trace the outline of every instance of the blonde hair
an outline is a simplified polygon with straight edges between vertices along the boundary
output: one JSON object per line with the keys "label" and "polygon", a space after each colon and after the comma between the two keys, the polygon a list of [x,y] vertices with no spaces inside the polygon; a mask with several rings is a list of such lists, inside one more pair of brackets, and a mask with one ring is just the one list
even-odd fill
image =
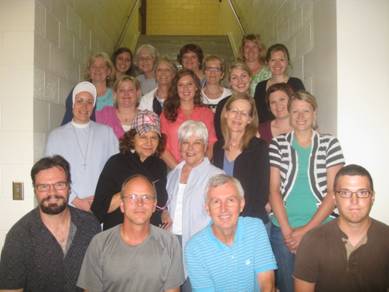
{"label": "blonde hair", "polygon": [[204,58],[202,68],[203,68],[203,72],[205,72],[206,64],[207,62],[212,61],[219,61],[220,65],[221,71],[224,75],[225,71],[225,63],[224,59],[218,56],[214,55],[208,55]]}
{"label": "blonde hair", "polygon": [[156,73],[158,66],[163,63],[167,64],[175,77],[176,73],[177,75],[177,68],[174,62],[171,61],[168,57],[164,56],[160,58],[159,58],[155,64],[155,73]]}
{"label": "blonde hair", "polygon": [[239,69],[246,72],[250,77],[251,79],[252,75],[252,74],[249,68],[245,63],[241,62],[236,62],[231,64],[228,70],[228,81],[230,81],[231,77],[231,72],[236,69]]}
{"label": "blonde hair", "polygon": [[[314,112],[317,112],[318,106],[316,99],[312,94],[307,91],[303,90],[300,90],[296,92],[295,93],[289,100],[288,103],[288,112],[290,113],[292,103],[297,100],[299,101],[303,101],[309,104],[312,108]],[[313,129],[317,129],[318,127],[316,119],[315,120],[313,125]]]}
{"label": "blonde hair", "polygon": [[312,94],[307,91],[303,90],[300,90],[296,92],[295,93],[289,100],[288,105],[288,111],[290,112],[291,105],[293,101],[297,100],[304,101],[311,105],[313,111],[317,111],[318,107],[318,105],[316,99]]}
{"label": "blonde hair", "polygon": [[97,58],[102,58],[104,61],[106,65],[110,70],[110,74],[107,76],[106,81],[106,86],[109,87],[112,85],[112,81],[114,80],[115,73],[115,69],[113,64],[108,54],[104,52],[99,52],[90,56],[87,62],[86,68],[84,76],[86,81],[87,80],[91,82],[92,82],[90,74],[90,69],[94,62],[95,62]]}
{"label": "blonde hair", "polygon": [[246,60],[244,56],[244,46],[247,41],[251,41],[255,43],[257,46],[259,50],[259,57],[258,61],[261,63],[263,63],[265,59],[266,47],[262,42],[260,34],[245,34],[242,39],[240,48],[239,53],[240,51],[240,57],[239,59],[243,62],[247,61]]}
{"label": "blonde hair", "polygon": [[247,95],[232,95],[228,100],[224,106],[222,111],[221,118],[221,129],[224,140],[224,144],[223,148],[228,151],[229,143],[230,139],[231,139],[229,130],[227,126],[226,116],[226,112],[230,110],[232,103],[238,100],[246,100],[250,104],[251,108],[250,113],[251,121],[246,127],[239,147],[243,150],[246,149],[249,143],[253,137],[255,137],[258,131],[259,122],[255,102],[255,100]]}
{"label": "blonde hair", "polygon": [[[127,75],[123,75],[116,79],[116,80],[113,86],[114,96],[113,94],[114,103],[115,107],[117,107],[117,103],[116,96],[117,91],[121,83],[128,81],[132,82],[138,92],[139,91],[141,90],[141,86],[139,80],[132,76]],[[139,95],[137,102],[137,106],[139,105],[140,99],[139,101],[140,97]]]}

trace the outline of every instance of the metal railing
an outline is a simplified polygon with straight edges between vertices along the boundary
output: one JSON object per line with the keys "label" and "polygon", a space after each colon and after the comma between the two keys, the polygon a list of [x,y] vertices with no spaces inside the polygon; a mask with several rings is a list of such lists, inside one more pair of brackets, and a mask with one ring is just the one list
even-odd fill
{"label": "metal railing", "polygon": [[114,49],[118,48],[122,42],[124,38],[127,33],[129,25],[131,18],[133,15],[134,11],[138,4],[138,2],[141,0],[135,0],[135,1],[132,7],[131,8],[126,20],[121,31],[117,41],[114,47]]}
{"label": "metal railing", "polygon": [[240,18],[237,13],[233,3],[232,0],[227,0],[228,3],[237,21],[241,31],[243,35],[246,34],[245,30],[241,22]]}

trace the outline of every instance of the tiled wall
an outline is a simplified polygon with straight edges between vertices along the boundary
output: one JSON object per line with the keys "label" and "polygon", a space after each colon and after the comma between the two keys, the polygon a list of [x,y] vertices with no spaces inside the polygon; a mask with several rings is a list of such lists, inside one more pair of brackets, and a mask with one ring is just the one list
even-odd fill
{"label": "tiled wall", "polygon": [[[310,0],[264,0],[242,1],[234,0],[233,2],[239,15],[243,15],[241,21],[247,32],[258,33],[262,36],[264,43],[268,46],[277,42],[282,42],[289,48],[293,66],[293,75],[304,79],[303,61],[304,55],[308,53],[314,46],[312,33],[313,21],[313,11],[314,1]],[[311,88],[309,80],[304,80],[308,88]]]}
{"label": "tiled wall", "polygon": [[214,35],[223,34],[219,21],[220,7],[220,2],[213,0],[147,0],[147,33],[151,35],[156,35],[160,34],[169,35]]}
{"label": "tiled wall", "polygon": [[[1,82],[0,101],[0,212],[2,220],[0,220],[0,248],[2,245],[5,234],[15,221],[34,207],[34,200],[29,173],[33,163],[42,156],[47,134],[52,129],[58,126],[64,111],[64,101],[72,86],[83,77],[84,66],[90,53],[104,50],[110,53],[128,16],[129,11],[135,0],[102,1],[88,0],[0,0],[0,78]],[[21,201],[12,201],[12,181],[24,182],[25,199]]]}
{"label": "tiled wall", "polygon": [[290,75],[301,78],[307,90],[313,93],[317,97],[319,104],[319,126],[326,132],[336,133],[336,102],[337,98],[336,59],[336,0],[259,0],[245,1],[233,0],[236,10],[247,33],[260,33],[267,47],[275,43],[284,43],[289,49],[292,67],[289,71]]}
{"label": "tiled wall", "polygon": [[64,101],[70,90],[75,83],[83,78],[86,62],[91,53],[105,51],[110,54],[117,40],[126,20],[127,15],[135,1],[103,1],[85,0],[81,1],[59,0],[36,0],[35,11],[36,15],[35,28],[35,67],[34,96],[35,120],[34,129],[36,133],[35,150],[36,157],[40,156],[45,139],[44,135],[49,130],[57,126],[62,118]]}

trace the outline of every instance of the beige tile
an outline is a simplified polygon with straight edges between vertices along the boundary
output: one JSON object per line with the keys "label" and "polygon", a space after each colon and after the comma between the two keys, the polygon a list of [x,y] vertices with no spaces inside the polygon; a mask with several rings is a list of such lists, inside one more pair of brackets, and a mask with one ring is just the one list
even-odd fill
{"label": "beige tile", "polygon": [[28,0],[11,0],[13,1],[5,0],[0,0],[0,31],[28,31],[32,32],[34,25],[34,1]]}
{"label": "beige tile", "polygon": [[39,100],[35,99],[33,103],[34,107],[34,131],[39,132],[44,132],[42,133],[48,132],[49,118],[49,105],[47,101]]}
{"label": "beige tile", "polygon": [[46,16],[46,36],[49,41],[52,42],[54,47],[58,47],[59,45],[59,23],[55,16],[51,13],[47,11]]}
{"label": "beige tile", "polygon": [[35,10],[35,32],[41,36],[44,37],[46,36],[46,8],[38,1],[36,1]]}

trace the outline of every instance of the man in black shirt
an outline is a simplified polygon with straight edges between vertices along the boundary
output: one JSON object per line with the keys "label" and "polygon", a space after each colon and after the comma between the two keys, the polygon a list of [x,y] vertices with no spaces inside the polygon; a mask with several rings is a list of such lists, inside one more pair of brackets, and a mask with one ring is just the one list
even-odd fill
{"label": "man in black shirt", "polygon": [[97,220],[91,214],[69,206],[68,202],[71,181],[69,164],[62,156],[44,157],[34,165],[31,172],[35,195],[39,206],[28,213],[15,224],[8,233],[3,247],[0,264],[0,291],[35,291],[39,292],[64,291],[75,291],[82,290],[76,287],[76,282],[85,252],[93,236],[100,231],[100,226]]}

